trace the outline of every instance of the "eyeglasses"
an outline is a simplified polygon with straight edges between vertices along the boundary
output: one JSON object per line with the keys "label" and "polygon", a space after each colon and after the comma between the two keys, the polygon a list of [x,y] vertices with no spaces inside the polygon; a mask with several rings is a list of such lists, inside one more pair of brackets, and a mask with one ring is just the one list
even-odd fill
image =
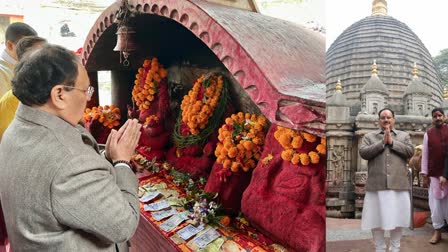
{"label": "eyeglasses", "polygon": [[72,86],[62,85],[67,88],[75,89],[85,92],[86,95],[90,98],[91,98],[95,90],[93,86],[89,86],[87,89],[83,89]]}

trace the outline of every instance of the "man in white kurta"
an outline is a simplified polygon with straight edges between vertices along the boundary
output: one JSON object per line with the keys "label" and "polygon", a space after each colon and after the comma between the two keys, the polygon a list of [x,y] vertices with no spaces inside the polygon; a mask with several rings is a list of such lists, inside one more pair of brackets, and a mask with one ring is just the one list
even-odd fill
{"label": "man in white kurta", "polygon": [[448,184],[441,184],[441,180],[443,181],[444,160],[447,158],[446,154],[446,150],[448,143],[448,126],[445,122],[446,117],[442,108],[436,108],[432,110],[432,119],[434,126],[425,133],[423,143],[422,162],[421,173],[423,177],[423,186],[427,188],[429,183],[428,199],[431,212],[431,216],[433,227],[435,231],[432,237],[429,241],[432,244],[437,244],[441,239],[441,229],[448,220]]}
{"label": "man in white kurta", "polygon": [[11,80],[13,76],[13,71],[14,67],[17,63],[16,46],[17,42],[22,38],[26,36],[37,36],[37,32],[33,28],[26,24],[21,22],[17,22],[9,25],[6,30],[5,35],[5,42],[4,46],[0,47],[0,97],[4,95],[8,91],[11,89]]}
{"label": "man in white kurta", "polygon": [[391,235],[390,244],[390,251],[395,252],[400,251],[400,242],[402,234],[402,228],[410,226],[410,217],[411,210],[410,195],[409,191],[411,188],[408,178],[407,159],[412,157],[414,149],[408,133],[394,129],[395,120],[393,111],[389,109],[382,109],[379,113],[379,123],[380,129],[369,133],[364,136],[359,152],[362,158],[368,160],[368,175],[362,217],[362,229],[367,230],[371,230],[375,245],[376,251],[386,251],[386,245],[384,235],[386,230],[390,230]]}

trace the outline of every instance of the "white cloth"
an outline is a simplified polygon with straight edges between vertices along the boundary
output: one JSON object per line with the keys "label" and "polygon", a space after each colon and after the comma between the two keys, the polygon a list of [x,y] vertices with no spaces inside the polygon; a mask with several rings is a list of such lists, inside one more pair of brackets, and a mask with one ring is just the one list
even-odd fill
{"label": "white cloth", "polygon": [[14,63],[10,63],[14,61],[14,59],[4,50],[4,46],[3,49],[0,49],[0,98],[11,89],[11,80],[13,77]]}
{"label": "white cloth", "polygon": [[[376,228],[371,230],[375,247],[375,252],[385,252],[386,250],[385,232],[384,230],[379,228]],[[390,242],[389,251],[392,252],[399,252],[400,250],[400,242],[402,235],[402,228],[396,228],[392,230],[390,230]]]}
{"label": "white cloth", "polygon": [[384,230],[380,229],[373,229],[371,230],[375,247],[375,252],[384,252],[386,251],[385,232]]}
{"label": "white cloth", "polygon": [[[422,156],[421,169],[421,173],[425,175],[429,174],[428,173],[428,161],[429,157],[428,142],[428,138],[427,133],[424,134],[423,147]],[[440,199],[445,198],[448,194],[448,184],[447,182],[443,188],[439,187],[441,186],[433,187],[433,192],[432,196],[438,199]],[[440,178],[434,177],[430,177],[430,184],[433,185],[439,185],[440,181]]]}
{"label": "white cloth", "polygon": [[437,183],[433,183],[432,179],[431,181],[429,191],[428,199],[431,212],[431,217],[434,229],[439,229],[443,227],[444,225],[444,221],[445,219],[448,223],[448,197],[445,197],[441,199],[437,199],[434,195],[434,187],[439,187],[441,186]]}
{"label": "white cloth", "polygon": [[395,228],[395,229],[390,231],[390,242],[389,251],[392,252],[399,252],[400,250],[400,242],[402,235],[402,228]]}
{"label": "white cloth", "polygon": [[380,191],[367,191],[364,200],[361,227],[364,230],[369,230],[377,228],[380,228],[384,230],[392,230],[398,227],[410,227],[410,215],[411,211],[410,200],[410,195],[408,191],[382,190]]}
{"label": "white cloth", "polygon": [[10,64],[15,65],[19,62],[17,60],[10,56],[6,50],[5,46],[3,44],[0,48],[0,59],[5,61],[9,63]]}

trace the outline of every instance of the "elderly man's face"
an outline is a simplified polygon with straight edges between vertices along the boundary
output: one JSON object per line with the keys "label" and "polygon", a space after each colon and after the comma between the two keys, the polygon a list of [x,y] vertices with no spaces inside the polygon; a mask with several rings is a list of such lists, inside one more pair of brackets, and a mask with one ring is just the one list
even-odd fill
{"label": "elderly man's face", "polygon": [[81,63],[78,63],[78,75],[74,87],[77,89],[72,89],[68,92],[70,93],[68,100],[69,106],[67,107],[68,111],[68,118],[66,120],[73,125],[75,125],[81,120],[86,107],[87,103],[90,99],[90,97],[87,93],[90,83],[87,73],[84,67]]}
{"label": "elderly man's face", "polygon": [[380,126],[383,130],[384,129],[389,127],[390,129],[394,128],[395,120],[395,119],[393,116],[392,112],[388,110],[385,110],[381,112],[379,119]]}

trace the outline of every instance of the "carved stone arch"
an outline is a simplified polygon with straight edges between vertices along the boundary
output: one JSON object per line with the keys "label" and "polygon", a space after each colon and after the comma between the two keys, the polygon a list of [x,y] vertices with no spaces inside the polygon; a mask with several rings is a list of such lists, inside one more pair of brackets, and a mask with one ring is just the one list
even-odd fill
{"label": "carved stone arch", "polygon": [[[323,136],[325,132],[325,48],[324,37],[291,23],[269,17],[256,13],[236,9],[205,1],[129,0],[130,4],[138,7],[143,14],[150,15],[156,15],[176,22],[189,30],[208,47],[231,73],[245,73],[238,80],[242,88],[249,91],[248,95],[257,105],[263,114],[273,123],[295,129],[303,130]],[[112,23],[121,3],[117,1],[105,10],[99,17],[91,29],[86,39],[82,56],[82,61],[88,70],[95,59],[90,57],[96,50],[97,45],[105,34],[112,37],[116,30],[116,25]],[[289,100],[296,104],[282,105],[282,100]],[[294,111],[299,111],[309,117],[297,116]]]}

